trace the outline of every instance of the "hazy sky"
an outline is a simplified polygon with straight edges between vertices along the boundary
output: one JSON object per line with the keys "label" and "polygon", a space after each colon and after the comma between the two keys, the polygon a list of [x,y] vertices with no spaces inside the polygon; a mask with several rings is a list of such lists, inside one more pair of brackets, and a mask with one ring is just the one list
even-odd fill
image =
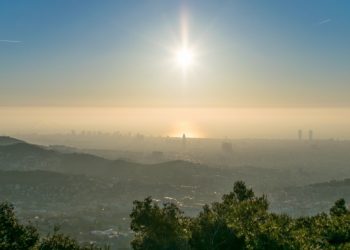
{"label": "hazy sky", "polygon": [[72,129],[119,130],[167,135],[180,135],[184,133],[195,136],[276,137],[290,137],[299,128],[314,128],[321,137],[343,136],[349,138],[350,114],[350,0],[299,0],[287,1],[275,0],[191,1],[129,0],[125,1],[67,0],[0,0],[0,120],[2,132],[45,131],[68,131]]}
{"label": "hazy sky", "polygon": [[350,139],[350,108],[236,108],[123,108],[101,107],[5,107],[0,108],[0,131],[14,135],[31,132],[42,134],[51,133],[70,133],[72,129],[79,133],[86,131],[100,131],[112,133],[117,131],[134,134],[139,133],[156,136],[170,136],[181,137],[184,132],[189,137],[246,138],[274,138],[281,139],[285,138],[296,139],[298,130],[302,129],[305,135],[309,129],[313,130],[316,139],[326,139],[331,138]]}
{"label": "hazy sky", "polygon": [[[0,8],[0,105],[13,106],[31,105],[80,106],[137,106],[226,107],[260,107],[349,106],[350,74],[350,1],[344,0],[245,1],[174,1],[139,0],[118,1],[38,0],[34,1],[20,0],[1,0]],[[174,51],[181,47],[186,26],[189,46],[195,56],[194,62],[185,77],[174,61]]]}

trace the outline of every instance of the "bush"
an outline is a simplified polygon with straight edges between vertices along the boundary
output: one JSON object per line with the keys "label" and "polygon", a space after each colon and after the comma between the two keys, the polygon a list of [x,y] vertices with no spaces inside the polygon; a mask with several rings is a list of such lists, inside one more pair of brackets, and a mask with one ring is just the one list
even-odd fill
{"label": "bush", "polygon": [[337,201],[330,211],[329,215],[324,213],[310,217],[292,218],[287,215],[270,213],[268,209],[268,202],[265,196],[257,197],[251,189],[247,188],[244,182],[235,182],[233,191],[228,194],[223,195],[221,202],[215,202],[211,206],[205,205],[202,212],[196,217],[190,218],[185,216],[176,205],[167,203],[160,207],[149,197],[143,201],[135,201],[133,210],[131,214],[131,227],[136,234],[131,246],[136,250],[149,249],[166,250],[170,249],[217,250],[241,249],[254,250],[267,250],[271,249],[278,250],[319,249],[350,249],[350,214],[343,199]]}

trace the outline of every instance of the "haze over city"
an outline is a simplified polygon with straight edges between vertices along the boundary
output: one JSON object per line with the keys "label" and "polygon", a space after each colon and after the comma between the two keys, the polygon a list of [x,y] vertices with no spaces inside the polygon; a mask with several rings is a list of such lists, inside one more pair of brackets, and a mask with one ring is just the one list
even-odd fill
{"label": "haze over city", "polygon": [[78,133],[84,131],[98,131],[106,133],[120,132],[125,134],[130,133],[134,134],[141,133],[147,136],[181,137],[185,133],[188,137],[203,138],[231,138],[235,139],[248,138],[271,139],[296,139],[296,131],[300,129],[307,130],[312,129],[316,131],[318,139],[350,139],[350,109],[346,108],[196,108],[152,107],[138,108],[96,107],[1,107],[0,116],[5,117],[0,124],[0,130],[13,135],[32,133],[46,134],[59,133],[69,133],[73,130]]}

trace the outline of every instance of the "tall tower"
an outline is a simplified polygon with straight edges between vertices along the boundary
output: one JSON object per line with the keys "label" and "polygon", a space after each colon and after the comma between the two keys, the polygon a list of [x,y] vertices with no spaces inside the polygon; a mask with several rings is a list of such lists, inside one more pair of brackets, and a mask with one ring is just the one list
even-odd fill
{"label": "tall tower", "polygon": [[186,136],[184,133],[182,136],[182,144],[183,148],[186,148]]}
{"label": "tall tower", "polygon": [[313,139],[313,130],[310,129],[308,135],[309,141],[312,141]]}
{"label": "tall tower", "polygon": [[302,135],[303,137],[302,132],[302,131],[300,128],[298,131],[298,139],[301,140],[302,140]]}

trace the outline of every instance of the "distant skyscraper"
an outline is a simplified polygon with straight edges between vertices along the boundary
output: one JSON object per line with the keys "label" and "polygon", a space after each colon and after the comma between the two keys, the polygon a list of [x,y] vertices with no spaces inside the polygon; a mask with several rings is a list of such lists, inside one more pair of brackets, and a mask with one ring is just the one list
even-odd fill
{"label": "distant skyscraper", "polygon": [[309,132],[308,136],[310,141],[313,140],[313,130],[309,130]]}
{"label": "distant skyscraper", "polygon": [[186,136],[187,135],[183,134],[182,139],[182,145],[184,149],[186,146]]}
{"label": "distant skyscraper", "polygon": [[302,140],[302,135],[303,137],[302,132],[302,131],[300,128],[298,131],[298,139],[301,140]]}

